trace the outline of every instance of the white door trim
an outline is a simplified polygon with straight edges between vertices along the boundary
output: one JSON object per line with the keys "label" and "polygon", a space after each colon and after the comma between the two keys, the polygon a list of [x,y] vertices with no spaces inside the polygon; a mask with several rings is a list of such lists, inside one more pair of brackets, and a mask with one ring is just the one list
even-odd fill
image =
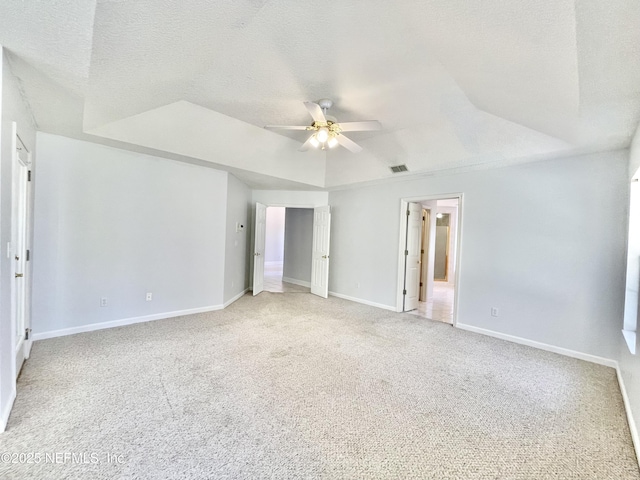
{"label": "white door trim", "polygon": [[400,199],[399,220],[400,218],[399,232],[398,255],[397,293],[396,298],[396,312],[403,312],[404,265],[404,253],[406,242],[406,211],[409,202],[419,202],[431,200],[458,199],[458,221],[456,237],[457,249],[457,265],[454,286],[454,313],[452,321],[453,326],[457,327],[459,310],[459,281],[462,270],[462,254],[463,250],[462,246],[463,230],[464,194],[461,192],[457,193],[405,197]]}

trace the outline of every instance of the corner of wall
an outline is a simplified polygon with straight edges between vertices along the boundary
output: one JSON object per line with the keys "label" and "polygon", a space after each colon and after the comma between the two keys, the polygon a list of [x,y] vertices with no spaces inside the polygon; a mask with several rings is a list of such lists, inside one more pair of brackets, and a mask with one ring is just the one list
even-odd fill
{"label": "corner of wall", "polygon": [[224,304],[228,305],[244,294],[249,284],[247,246],[249,242],[249,223],[251,216],[250,212],[252,191],[248,186],[231,174],[228,174],[227,178],[225,236],[224,290],[223,297]]}

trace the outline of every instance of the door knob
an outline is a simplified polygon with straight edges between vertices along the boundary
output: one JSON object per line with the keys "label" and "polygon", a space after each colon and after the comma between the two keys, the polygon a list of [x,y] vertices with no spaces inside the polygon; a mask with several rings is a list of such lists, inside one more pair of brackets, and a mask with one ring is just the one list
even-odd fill
{"label": "door knob", "polygon": [[22,273],[15,273],[15,278],[19,278],[24,276],[23,275]]}
{"label": "door knob", "polygon": [[326,259],[330,257],[327,255],[324,255],[321,257]]}

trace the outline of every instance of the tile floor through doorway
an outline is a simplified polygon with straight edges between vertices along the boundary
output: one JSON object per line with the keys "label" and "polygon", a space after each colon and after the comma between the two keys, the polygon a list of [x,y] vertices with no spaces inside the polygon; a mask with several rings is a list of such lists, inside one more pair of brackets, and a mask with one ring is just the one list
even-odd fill
{"label": "tile floor through doorway", "polygon": [[453,285],[443,282],[435,281],[432,298],[425,302],[419,302],[418,309],[408,312],[416,315],[440,322],[451,324],[453,323],[454,289]]}
{"label": "tile floor through doorway", "polygon": [[275,264],[265,265],[264,272],[264,290],[266,291],[280,293],[306,293],[311,292],[309,288],[283,281],[283,264],[281,263]]}
{"label": "tile floor through doorway", "polygon": [[[426,302],[419,302],[418,308],[409,313],[436,321],[452,324],[453,319],[454,290],[453,286],[445,282],[435,282],[432,298]],[[264,291],[279,293],[310,293],[309,288],[283,281],[283,264],[275,264],[265,265],[264,272]]]}

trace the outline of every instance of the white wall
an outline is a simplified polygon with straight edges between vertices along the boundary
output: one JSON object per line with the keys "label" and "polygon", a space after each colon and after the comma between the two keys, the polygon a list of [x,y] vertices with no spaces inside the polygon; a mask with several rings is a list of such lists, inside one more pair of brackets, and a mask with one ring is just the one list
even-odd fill
{"label": "white wall", "polygon": [[285,220],[284,259],[283,277],[305,283],[310,283],[311,279],[312,251],[313,225],[314,209],[287,208]]}
{"label": "white wall", "polygon": [[[247,260],[249,253],[249,246],[248,237],[250,230],[248,222],[251,217],[251,190],[242,182],[229,173],[228,178],[226,234],[225,273],[224,300],[225,304],[247,289],[249,285],[249,264]],[[242,224],[242,229],[237,232],[236,223]]]}
{"label": "white wall", "polygon": [[[12,73],[4,49],[0,48],[1,91],[0,112],[1,120],[0,153],[0,312],[0,431],[3,431],[15,393],[15,381],[13,369],[12,325],[11,310],[11,286],[13,281],[11,263],[12,259],[7,258],[6,245],[11,241],[12,159],[12,122],[17,122],[18,133],[33,155],[32,160],[34,166],[36,161],[35,156],[36,145],[33,118],[28,105],[23,100],[17,80]],[[25,278],[30,285],[32,276],[30,263],[26,273]]]}
{"label": "white wall", "polygon": [[[447,176],[430,176],[376,186],[330,192],[329,202],[333,211],[330,290],[341,294],[395,307],[401,198],[464,193],[460,220],[463,236],[459,251],[459,299],[457,322],[611,359],[617,357],[623,310],[628,151],[616,151]],[[490,310],[494,306],[500,309],[500,317],[491,317]]]}
{"label": "white wall", "polygon": [[281,264],[284,259],[285,218],[285,207],[268,207],[266,211],[266,224],[265,247],[265,264]]}
{"label": "white wall", "polygon": [[[223,305],[227,199],[227,173],[48,134],[38,133],[39,161],[37,167],[38,185],[35,202],[34,275],[33,329],[35,334],[111,321],[185,310]],[[108,306],[100,307],[100,297],[108,298]],[[153,301],[145,301],[146,292],[153,292]]]}
{"label": "white wall", "polygon": [[328,192],[318,191],[295,191],[273,190],[254,190],[252,193],[252,201],[261,203],[270,206],[301,207],[310,207],[323,206],[328,204]]}

